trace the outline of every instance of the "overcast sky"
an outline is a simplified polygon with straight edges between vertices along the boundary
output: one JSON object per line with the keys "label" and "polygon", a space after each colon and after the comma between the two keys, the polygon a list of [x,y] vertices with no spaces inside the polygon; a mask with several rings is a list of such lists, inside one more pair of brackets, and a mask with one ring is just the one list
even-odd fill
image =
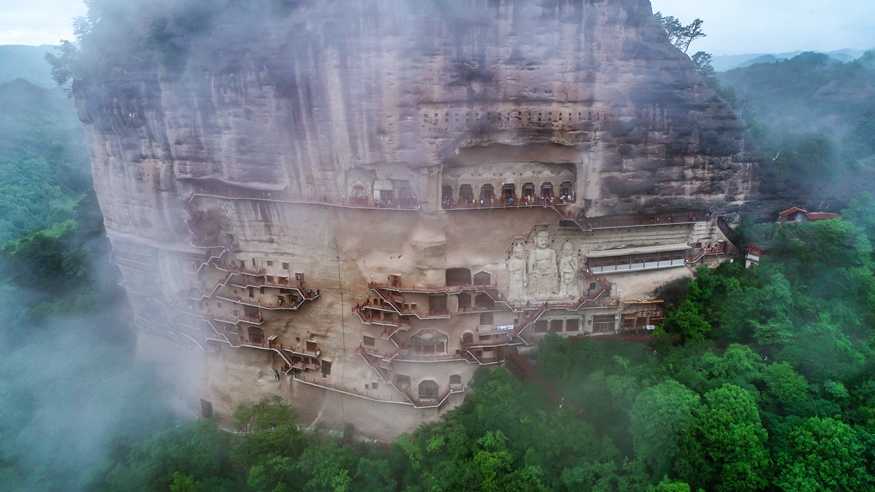
{"label": "overcast sky", "polygon": [[75,17],[83,15],[86,9],[82,0],[0,0],[0,44],[28,44],[32,45],[47,44],[56,44],[62,39],[72,39],[72,21]]}
{"label": "overcast sky", "polygon": [[[708,37],[698,42],[693,49],[710,51],[715,54],[757,53],[809,50],[826,51],[845,48],[875,48],[875,0],[653,0],[654,8],[688,21],[698,17],[703,18]],[[82,0],[0,0],[0,44],[53,44],[72,37],[72,18],[83,14],[85,10]]]}
{"label": "overcast sky", "polygon": [[875,48],[875,0],[652,0],[654,10],[678,17],[688,22],[698,17],[705,21],[705,30],[709,37],[697,42],[692,49],[708,51],[715,54],[770,53],[809,50],[828,51],[846,48],[866,49]]}

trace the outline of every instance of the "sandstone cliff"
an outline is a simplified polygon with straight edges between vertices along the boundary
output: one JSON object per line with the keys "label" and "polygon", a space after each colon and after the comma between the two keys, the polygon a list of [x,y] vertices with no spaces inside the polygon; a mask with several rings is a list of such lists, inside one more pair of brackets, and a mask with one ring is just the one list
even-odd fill
{"label": "sandstone cliff", "polygon": [[[579,188],[593,204],[588,216],[695,205],[722,207],[742,199],[749,186],[747,169],[731,157],[739,150],[739,123],[733,114],[699,79],[686,57],[669,45],[653,20],[647,0],[406,2],[385,0],[357,2],[302,2],[286,19],[245,26],[246,36],[224,16],[214,20],[210,32],[190,39],[180,63],[139,65],[137,56],[79,94],[83,118],[105,144],[95,162],[119,162],[132,182],[152,189],[130,205],[158,211],[165,206],[158,197],[182,184],[213,180],[252,189],[281,191],[297,197],[343,197],[350,169],[395,165],[414,169],[442,165],[466,148],[503,144],[514,146],[549,143],[572,147],[587,171],[578,177]],[[114,205],[105,211],[110,222],[131,212]],[[161,217],[148,217],[160,230]]]}
{"label": "sandstone cliff", "polygon": [[[698,211],[718,214],[741,204],[751,189],[751,166],[739,158],[741,131],[735,115],[699,78],[687,57],[669,45],[646,0],[285,1],[281,15],[264,15],[249,9],[212,13],[193,35],[185,35],[185,11],[153,9],[148,20],[126,21],[144,38],[132,48],[109,48],[102,68],[75,85],[75,96],[90,138],[95,184],[115,251],[143,327],[209,351],[207,383],[213,404],[225,412],[237,401],[272,393],[310,402],[315,420],[352,421],[376,434],[391,435],[442,411],[444,403],[428,404],[439,394],[456,394],[483,357],[464,355],[468,331],[498,326],[536,323],[553,305],[533,314],[505,300],[515,272],[509,265],[510,249],[555,251],[541,256],[582,272],[570,290],[581,290],[581,304],[555,306],[564,312],[609,308],[600,300],[605,282],[586,279],[596,271],[611,271],[613,250],[651,267],[639,257],[698,247],[718,238],[708,215],[687,215],[654,233],[598,231],[598,216]],[[406,295],[428,295],[429,312],[398,324],[400,333],[368,332],[375,319],[361,316],[361,301],[387,295],[373,285],[396,273],[417,287]],[[395,401],[411,384],[420,391],[402,403],[431,413],[375,422],[325,410],[337,406],[300,393],[325,387],[378,402]],[[463,292],[449,289],[452,269],[486,274],[481,293],[507,305],[506,312],[466,322]],[[623,303],[686,271],[682,255],[656,259],[653,268],[676,268],[671,275],[645,273],[611,291],[620,316]],[[266,368],[293,369],[292,355],[313,363],[324,379],[297,387]],[[501,204],[538,203],[532,209],[451,211],[494,201]],[[400,318],[414,316],[418,302],[385,299]],[[427,368],[397,354],[421,347],[431,357]],[[248,354],[209,347],[216,336],[227,345],[265,349]],[[390,355],[371,365],[359,349],[362,343]],[[606,313],[580,317],[581,325],[604,325]],[[291,298],[251,301],[265,292],[265,286]],[[526,302],[552,300],[551,293],[535,292]],[[642,225],[627,217],[611,227]]]}

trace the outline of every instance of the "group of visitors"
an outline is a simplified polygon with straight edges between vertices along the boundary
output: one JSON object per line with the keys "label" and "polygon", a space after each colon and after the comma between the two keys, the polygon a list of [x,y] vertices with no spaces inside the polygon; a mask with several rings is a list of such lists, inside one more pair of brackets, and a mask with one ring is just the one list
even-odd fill
{"label": "group of visitors", "polygon": [[[514,194],[505,194],[499,202],[501,207],[530,206],[544,206],[548,207],[553,205],[570,203],[574,201],[574,196],[570,193],[560,195],[558,199],[551,194],[546,194],[541,197],[537,197],[532,194],[524,194],[520,200]],[[484,195],[477,200],[470,198],[463,198],[456,202],[451,197],[445,197],[442,201],[442,207],[446,209],[469,208],[492,208],[496,206],[496,200],[494,195]]]}

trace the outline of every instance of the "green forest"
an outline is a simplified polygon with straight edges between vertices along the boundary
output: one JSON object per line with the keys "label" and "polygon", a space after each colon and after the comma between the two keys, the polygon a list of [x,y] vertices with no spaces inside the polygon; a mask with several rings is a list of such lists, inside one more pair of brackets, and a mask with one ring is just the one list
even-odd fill
{"label": "green forest", "polygon": [[[184,424],[119,450],[94,483],[96,490],[411,491],[485,490],[489,491],[762,490],[811,491],[834,490],[871,490],[875,485],[875,390],[872,327],[875,320],[875,276],[872,245],[875,240],[875,200],[864,196],[843,212],[846,219],[804,224],[758,226],[751,232],[770,252],[759,267],[745,270],[739,262],[700,272],[695,281],[670,288],[674,306],[651,345],[551,337],[541,343],[537,357],[538,376],[524,383],[505,369],[481,370],[465,403],[437,424],[428,425],[388,446],[355,442],[353,429],[342,440],[297,429],[293,410],[274,400],[238,409],[234,419],[234,434],[222,431],[211,421]],[[555,387],[546,388],[533,381],[551,381]]]}
{"label": "green forest", "polygon": [[0,66],[18,68],[12,73],[0,72],[0,254],[0,314],[5,322],[0,334],[0,490],[23,491],[56,491],[85,490],[93,480],[94,467],[111,457],[114,443],[145,438],[156,430],[175,424],[165,396],[150,366],[132,361],[135,336],[127,322],[126,299],[109,260],[109,247],[96,197],[91,188],[88,158],[79,122],[71,100],[51,82],[50,67],[42,57],[47,50],[10,46],[0,48]]}
{"label": "green forest", "polygon": [[748,67],[712,75],[712,81],[745,121],[751,150],[761,155],[767,165],[762,166],[761,187],[767,196],[810,201],[812,208],[823,202],[847,204],[848,198],[870,190],[875,177],[875,83],[875,51],[869,51],[858,60],[842,63],[820,53],[805,53],[785,61],[757,64]]}
{"label": "green forest", "polygon": [[[840,219],[787,225],[745,220],[739,232],[744,244],[756,244],[767,251],[760,265],[746,270],[743,260],[699,272],[696,279],[664,287],[662,294],[670,308],[650,344],[547,337],[537,349],[535,376],[523,381],[504,368],[480,369],[465,402],[442,419],[388,444],[366,441],[350,427],[341,435],[300,429],[293,409],[274,399],[238,408],[231,425],[179,419],[149,366],[132,361],[134,336],[103,232],[102,219],[88,176],[88,160],[72,104],[60,90],[26,79],[0,80],[0,209],[0,313],[8,320],[0,336],[0,485],[4,490],[175,491],[588,491],[864,491],[875,489],[875,199],[863,191],[875,182],[875,98],[857,101],[856,94],[870,92],[875,75],[872,51],[860,60],[842,64],[815,54],[708,75],[744,117],[753,147],[764,155],[764,181],[777,197],[820,192],[841,194]],[[843,185],[824,190],[827,179]]]}

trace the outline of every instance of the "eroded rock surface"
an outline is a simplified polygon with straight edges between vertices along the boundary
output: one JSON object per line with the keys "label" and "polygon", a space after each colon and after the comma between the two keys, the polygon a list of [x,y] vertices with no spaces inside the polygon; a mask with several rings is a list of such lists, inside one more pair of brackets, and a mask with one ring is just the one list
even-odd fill
{"label": "eroded rock surface", "polygon": [[646,331],[661,315],[652,291],[663,282],[689,275],[692,264],[724,259],[732,250],[716,224],[719,215],[741,205],[751,190],[751,165],[739,157],[741,134],[737,117],[701,80],[687,57],[669,45],[646,0],[454,0],[442,2],[374,0],[358,2],[302,1],[288,15],[241,28],[221,15],[207,31],[189,40],[183,62],[120,65],[110,76],[76,87],[77,101],[90,138],[95,184],[120,268],[142,329],[205,352],[204,410],[226,414],[239,402],[278,393],[297,405],[306,423],[353,424],[369,435],[388,438],[434,417],[461,400],[474,368],[495,363],[550,331],[577,336]]}

